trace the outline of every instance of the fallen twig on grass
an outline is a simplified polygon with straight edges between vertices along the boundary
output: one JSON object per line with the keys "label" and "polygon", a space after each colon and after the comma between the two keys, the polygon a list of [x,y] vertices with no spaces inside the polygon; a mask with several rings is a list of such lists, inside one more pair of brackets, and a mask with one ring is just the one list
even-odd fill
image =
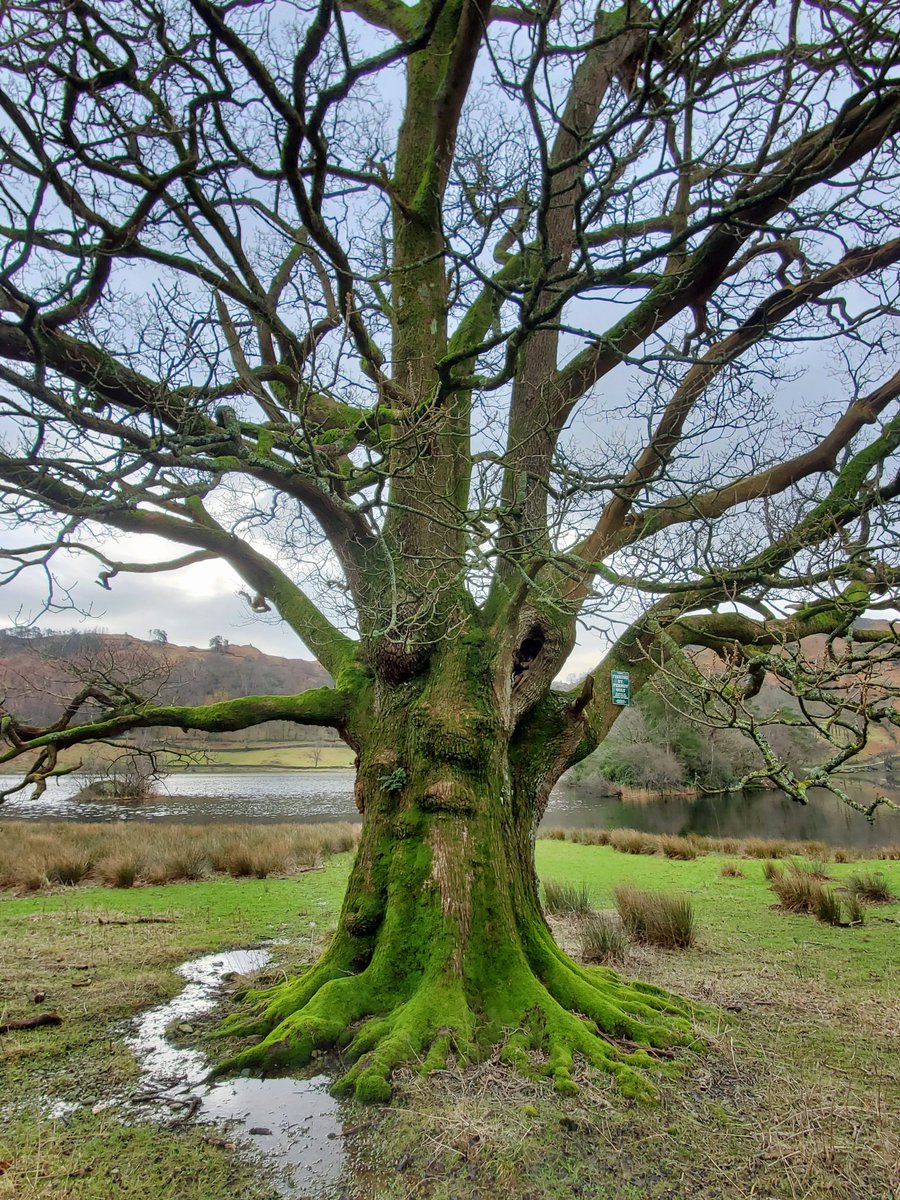
{"label": "fallen twig on grass", "polygon": [[236,1143],[218,1137],[210,1136],[206,1136],[201,1140],[208,1145],[228,1151],[232,1151],[236,1150]]}
{"label": "fallen twig on grass", "polygon": [[176,923],[178,918],[174,917],[154,916],[140,916],[135,918],[106,918],[102,917],[98,918],[98,924],[106,926],[123,926],[140,924],[159,923],[166,923],[164,924]]}
{"label": "fallen twig on grass", "polygon": [[62,1019],[57,1013],[45,1013],[33,1017],[11,1021],[0,1024],[0,1034],[46,1026],[54,1026],[62,1023]]}

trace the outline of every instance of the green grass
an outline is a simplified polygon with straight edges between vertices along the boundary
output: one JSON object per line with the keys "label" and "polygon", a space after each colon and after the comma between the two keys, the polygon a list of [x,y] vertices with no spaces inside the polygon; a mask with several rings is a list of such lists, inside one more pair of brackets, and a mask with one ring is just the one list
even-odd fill
{"label": "green grass", "polygon": [[[224,769],[229,768],[250,769],[254,770],[352,768],[354,760],[354,752],[344,744],[318,747],[289,745],[278,743],[268,743],[258,746],[240,748],[202,749],[202,758],[192,769],[200,772],[209,768]],[[176,771],[183,768],[173,759],[169,768]]]}
{"label": "green grass", "polygon": [[[774,910],[774,898],[763,875],[762,862],[743,861],[744,878],[721,877],[722,858],[713,854],[685,862],[650,856],[622,856],[605,847],[583,846],[554,841],[539,841],[537,851],[538,874],[565,878],[569,883],[589,886],[595,908],[613,908],[615,888],[620,884],[687,893],[693,902],[701,942],[714,949],[717,963],[720,959],[736,964],[751,953],[758,962],[780,965],[783,955],[795,955],[801,949],[811,974],[845,988],[868,986],[895,997],[900,973],[900,904],[879,910],[888,920],[866,941],[854,940],[853,931],[823,929],[807,917],[789,917]],[[834,884],[839,887],[861,868],[859,863],[828,865]],[[900,880],[900,862],[877,862],[877,867],[897,891]]]}
{"label": "green grass", "polygon": [[[684,952],[629,947],[622,971],[695,997],[720,1012],[703,1052],[687,1059],[677,1079],[660,1079],[661,1102],[657,1108],[636,1107],[618,1096],[607,1081],[584,1075],[581,1095],[563,1100],[544,1086],[509,1076],[494,1063],[424,1079],[410,1072],[400,1079],[396,1104],[387,1110],[345,1109],[354,1167],[342,1185],[349,1199],[404,1200],[413,1195],[436,1200],[477,1200],[496,1193],[512,1200],[563,1200],[576,1195],[598,1200],[730,1200],[753,1194],[780,1200],[888,1200],[896,1186],[897,1131],[889,1119],[900,1098],[886,1047],[894,1033],[900,952],[900,904],[869,907],[863,927],[837,928],[777,911],[760,862],[743,860],[744,877],[721,877],[722,858],[713,854],[686,861],[619,854],[607,847],[541,840],[536,854],[539,874],[589,889],[595,907],[612,908],[615,887],[625,884],[688,895],[697,916],[698,946]],[[7,1019],[53,1009],[64,1017],[62,1026],[0,1037],[0,1163],[0,1200],[108,1200],[125,1195],[151,1200],[275,1199],[275,1190],[239,1157],[202,1143],[203,1130],[157,1131],[142,1123],[124,1128],[110,1112],[90,1113],[92,1102],[135,1086],[136,1065],[111,1028],[120,1020],[176,994],[182,985],[173,967],[206,952],[274,937],[292,939],[284,954],[293,962],[316,951],[320,936],[337,915],[350,861],[347,853],[330,859],[324,870],[286,879],[227,879],[125,889],[63,888],[19,898],[0,892],[0,1009]],[[47,1098],[78,1099],[85,1104],[68,1127],[45,1116]],[[561,919],[554,926],[566,949],[579,953],[578,921]],[[172,916],[170,924],[105,925],[100,917]],[[863,864],[828,864],[837,891]],[[900,862],[877,865],[895,892],[900,888]]]}

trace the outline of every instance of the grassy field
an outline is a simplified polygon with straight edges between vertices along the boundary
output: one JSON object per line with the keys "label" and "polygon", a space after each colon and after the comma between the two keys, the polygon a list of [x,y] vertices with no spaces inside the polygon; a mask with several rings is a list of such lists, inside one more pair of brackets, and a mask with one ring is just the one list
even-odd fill
{"label": "grassy field", "polygon": [[200,771],[211,768],[222,770],[233,768],[256,771],[298,769],[353,768],[354,752],[344,744],[317,746],[304,746],[279,743],[266,743],[248,747],[204,748],[198,762],[187,768],[182,768],[176,758],[170,760],[172,770],[189,769]]}
{"label": "grassy field", "polygon": [[[792,1200],[888,1200],[898,1194],[898,996],[900,992],[900,905],[868,906],[864,925],[838,929],[775,910],[761,861],[709,855],[686,861],[619,853],[608,847],[545,840],[537,845],[540,875],[586,885],[595,908],[610,908],[614,888],[622,882],[687,894],[695,905],[699,944],[687,952],[630,947],[623,971],[697,997],[721,1015],[705,1027],[706,1049],[686,1058],[678,1079],[659,1082],[661,1102],[653,1108],[625,1102],[604,1078],[584,1076],[580,1095],[562,1100],[546,1087],[515,1078],[491,1061],[461,1072],[401,1077],[391,1109],[346,1108],[348,1172],[338,1194],[352,1200],[422,1198],[472,1200],[501,1195],[512,1200],[670,1200],[783,1197]],[[162,886],[57,888],[23,896],[0,892],[0,1022],[54,1009],[64,1018],[61,1026],[0,1037],[0,1199],[93,1200],[140,1195],[145,1200],[262,1200],[276,1195],[273,1184],[243,1155],[202,1141],[210,1130],[188,1125],[160,1130],[124,1121],[137,1066],[115,1033],[114,1023],[177,993],[182,983],[172,968],[205,952],[286,936],[281,967],[315,953],[338,908],[351,856],[338,853],[322,869],[287,878],[206,880]],[[554,921],[559,940],[578,953],[578,918]],[[50,1100],[77,1100],[82,1106],[67,1123],[49,1118]],[[900,892],[900,861],[871,863]],[[835,886],[866,864],[828,864]],[[168,923],[106,924],[111,915],[121,922],[162,915]],[[93,1112],[94,1105],[121,1094],[123,1107]],[[743,875],[722,876],[722,866],[733,860]]]}

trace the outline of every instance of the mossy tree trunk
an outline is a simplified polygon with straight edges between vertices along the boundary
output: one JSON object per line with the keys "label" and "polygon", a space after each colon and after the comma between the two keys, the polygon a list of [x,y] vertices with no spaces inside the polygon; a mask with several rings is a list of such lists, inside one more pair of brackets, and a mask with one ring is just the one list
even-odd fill
{"label": "mossy tree trunk", "polygon": [[629,1093],[650,1095],[653,1086],[639,1069],[652,1063],[652,1050],[690,1040],[687,1005],[649,985],[622,982],[613,971],[576,965],[556,944],[542,912],[534,861],[535,829],[555,772],[547,768],[561,742],[565,705],[548,701],[517,738],[505,726],[491,685],[471,667],[479,652],[465,642],[439,656],[431,670],[404,684],[375,684],[373,708],[360,740],[356,798],[364,817],[361,841],[334,938],[321,959],[296,978],[247,998],[247,1008],[224,1023],[225,1032],[260,1035],[260,1040],[228,1065],[265,1071],[303,1066],[317,1048],[340,1047],[352,1065],[337,1085],[368,1101],[388,1099],[393,1068],[414,1063],[426,1070],[472,1061],[501,1044],[503,1059],[530,1074],[550,1075],[559,1089],[570,1088],[574,1056],[614,1074]]}

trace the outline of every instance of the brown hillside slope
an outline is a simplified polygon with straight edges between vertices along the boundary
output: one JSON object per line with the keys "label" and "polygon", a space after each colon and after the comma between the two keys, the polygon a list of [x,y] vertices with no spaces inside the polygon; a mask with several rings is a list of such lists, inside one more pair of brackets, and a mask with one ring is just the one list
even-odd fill
{"label": "brown hillside slope", "polygon": [[131,682],[138,694],[168,703],[201,704],[240,694],[293,694],[329,683],[329,676],[316,661],[267,655],[252,645],[228,645],[207,649],[146,640],[129,635],[84,633],[76,631],[25,635],[12,631],[0,631],[0,699],[8,710],[28,721],[41,724],[55,720],[65,702],[88,678]]}

